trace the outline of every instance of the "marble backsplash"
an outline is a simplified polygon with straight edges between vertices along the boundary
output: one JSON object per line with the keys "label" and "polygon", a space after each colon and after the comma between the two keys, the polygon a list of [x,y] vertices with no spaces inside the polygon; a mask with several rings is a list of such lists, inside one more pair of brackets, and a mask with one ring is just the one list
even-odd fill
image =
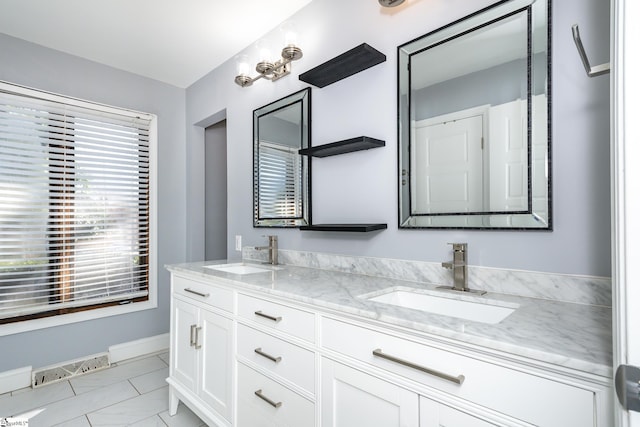
{"label": "marble backsplash", "polygon": [[[469,288],[484,290],[490,292],[576,303],[611,307],[611,279],[607,277],[596,277],[482,267],[478,266],[468,266]],[[289,265],[402,280],[440,284],[452,284],[452,272],[441,267],[441,263],[343,255],[279,249],[278,253],[279,263]],[[263,262],[267,260],[267,252],[258,251],[251,247],[244,247],[242,253],[243,259]]]}

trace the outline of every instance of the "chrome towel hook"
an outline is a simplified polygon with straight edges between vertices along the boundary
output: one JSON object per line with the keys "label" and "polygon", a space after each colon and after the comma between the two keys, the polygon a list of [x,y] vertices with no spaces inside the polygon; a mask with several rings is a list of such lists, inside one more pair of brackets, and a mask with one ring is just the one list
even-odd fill
{"label": "chrome towel hook", "polygon": [[592,67],[589,62],[588,58],[585,51],[580,37],[579,28],[577,24],[574,24],[572,27],[573,38],[577,49],[584,66],[586,72],[589,77],[594,77],[605,74],[610,72],[610,62],[598,65]]}

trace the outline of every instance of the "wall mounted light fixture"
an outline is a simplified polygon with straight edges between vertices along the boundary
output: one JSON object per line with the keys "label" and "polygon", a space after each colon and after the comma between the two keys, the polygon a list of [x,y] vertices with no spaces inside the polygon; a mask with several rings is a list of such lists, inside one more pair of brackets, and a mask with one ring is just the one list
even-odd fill
{"label": "wall mounted light fixture", "polygon": [[275,81],[291,73],[291,62],[302,58],[303,54],[301,49],[297,45],[297,37],[292,23],[285,23],[281,28],[284,34],[285,42],[285,46],[281,52],[281,58],[275,61],[271,61],[271,55],[270,50],[262,40],[255,44],[259,54],[259,60],[255,68],[259,75],[253,77],[249,76],[250,68],[247,55],[240,55],[236,57],[237,69],[237,75],[234,82],[243,87],[251,86],[257,80],[263,78],[268,80]]}

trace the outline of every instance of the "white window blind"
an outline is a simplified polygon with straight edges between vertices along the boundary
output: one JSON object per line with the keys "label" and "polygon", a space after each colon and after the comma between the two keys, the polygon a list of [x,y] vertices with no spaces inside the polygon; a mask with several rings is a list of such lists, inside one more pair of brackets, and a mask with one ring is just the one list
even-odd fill
{"label": "white window blind", "polygon": [[11,90],[11,85],[1,84],[0,89],[0,323],[5,323],[65,313],[122,302],[147,300],[149,291],[149,137],[151,116],[29,90]]}
{"label": "white window blind", "polygon": [[298,154],[298,148],[260,140],[259,147],[259,190],[256,194],[259,194],[259,219],[269,218],[276,219],[292,219],[301,218],[303,214],[302,197],[302,156]]}

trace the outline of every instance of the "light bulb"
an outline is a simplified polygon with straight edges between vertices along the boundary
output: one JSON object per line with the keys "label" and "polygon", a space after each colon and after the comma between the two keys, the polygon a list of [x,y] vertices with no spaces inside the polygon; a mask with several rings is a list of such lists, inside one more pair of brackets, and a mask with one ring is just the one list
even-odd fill
{"label": "light bulb", "polygon": [[259,40],[256,44],[256,48],[258,52],[258,58],[260,62],[270,62],[271,60],[271,50],[268,44],[265,40]]}
{"label": "light bulb", "polygon": [[295,24],[291,21],[287,21],[281,25],[281,29],[284,38],[285,46],[297,46],[298,39],[298,35],[297,33]]}
{"label": "light bulb", "polygon": [[237,75],[246,76],[251,72],[251,68],[249,64],[248,57],[248,55],[243,54],[241,55],[236,56],[235,61],[236,59],[236,67]]}

